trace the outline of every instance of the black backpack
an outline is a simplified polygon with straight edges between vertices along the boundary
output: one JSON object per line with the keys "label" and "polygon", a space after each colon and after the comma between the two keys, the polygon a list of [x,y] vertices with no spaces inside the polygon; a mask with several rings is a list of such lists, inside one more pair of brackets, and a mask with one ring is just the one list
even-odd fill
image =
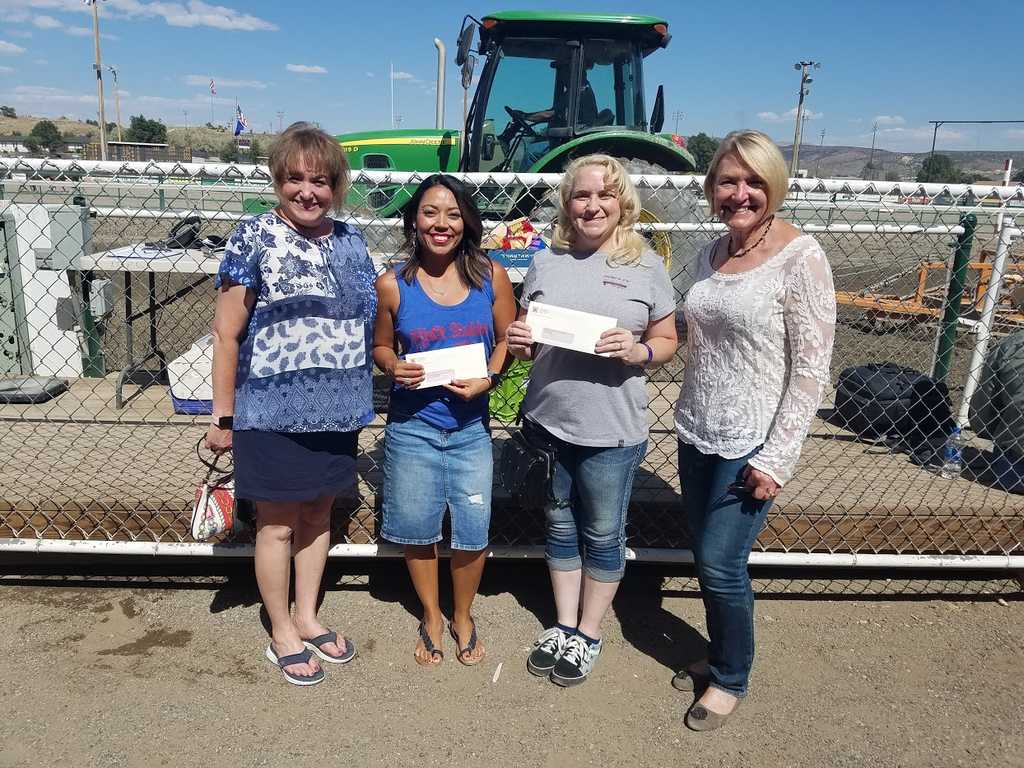
{"label": "black backpack", "polygon": [[842,371],[837,382],[835,405],[837,419],[839,423],[862,437],[876,439],[890,438],[902,442],[912,449],[927,443],[944,442],[954,425],[947,386],[918,371],[892,363],[873,363],[849,368]]}

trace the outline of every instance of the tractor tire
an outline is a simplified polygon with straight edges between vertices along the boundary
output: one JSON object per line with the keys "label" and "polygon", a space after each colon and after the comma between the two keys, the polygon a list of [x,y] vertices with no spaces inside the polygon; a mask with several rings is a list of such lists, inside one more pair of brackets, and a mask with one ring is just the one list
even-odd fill
{"label": "tractor tire", "polygon": [[[675,290],[677,300],[681,302],[695,281],[697,252],[712,239],[710,233],[674,229],[668,232],[644,233],[653,248],[664,260]],[[693,192],[668,186],[659,189],[644,184],[636,186],[642,205],[640,223],[658,223],[689,224],[702,222],[706,218]],[[617,157],[631,175],[663,175],[671,173],[660,165],[636,158]]]}

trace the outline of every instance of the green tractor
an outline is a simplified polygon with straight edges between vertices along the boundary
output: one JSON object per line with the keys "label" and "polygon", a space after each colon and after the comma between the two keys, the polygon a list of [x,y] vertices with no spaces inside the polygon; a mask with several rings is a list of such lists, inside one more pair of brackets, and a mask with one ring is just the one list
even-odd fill
{"label": "green tractor", "polygon": [[[460,31],[455,63],[461,67],[464,87],[470,82],[477,53],[484,60],[478,84],[466,117],[465,130],[409,129],[353,133],[338,136],[353,169],[431,172],[558,173],[575,157],[599,151],[622,159],[631,174],[692,173],[696,166],[681,137],[661,132],[664,120],[664,94],[660,84],[650,117],[644,105],[643,59],[669,44],[668,22],[652,16],[549,12],[509,11],[486,15],[480,22],[467,15]],[[550,188],[525,184],[482,186],[477,199],[487,218],[513,219],[526,216],[535,222],[551,218]],[[644,207],[641,223],[696,221],[694,197],[673,189],[640,189]],[[381,218],[399,216],[413,189],[408,185],[358,186],[354,186],[350,205]],[[672,235],[651,227],[647,237],[668,263],[673,250]],[[477,49],[472,48],[479,29]]]}

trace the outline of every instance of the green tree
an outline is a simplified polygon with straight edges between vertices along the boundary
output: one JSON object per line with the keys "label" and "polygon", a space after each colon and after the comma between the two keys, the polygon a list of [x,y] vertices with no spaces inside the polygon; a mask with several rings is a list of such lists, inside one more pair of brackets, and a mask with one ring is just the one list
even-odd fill
{"label": "green tree", "polygon": [[229,163],[237,163],[239,159],[239,153],[236,142],[232,139],[224,143],[220,149],[219,156],[222,162]]}
{"label": "green tree", "polygon": [[12,107],[5,105],[0,106],[0,116],[7,118],[16,118],[17,116],[16,110]]}
{"label": "green tree", "polygon": [[694,157],[696,164],[696,171],[703,174],[707,171],[712,158],[719,145],[720,140],[709,136],[701,132],[687,139],[687,148]]}
{"label": "green tree", "polygon": [[893,182],[897,182],[902,180],[899,172],[894,169],[891,169],[885,172],[885,181]]}
{"label": "green tree", "polygon": [[34,125],[26,141],[26,146],[30,151],[35,152],[44,149],[51,153],[55,152],[63,145],[64,141],[58,128],[51,120],[41,120]]}
{"label": "green tree", "polygon": [[147,143],[167,143],[167,127],[157,119],[148,119],[141,115],[130,117],[130,125],[124,136],[127,141]]}
{"label": "green tree", "polygon": [[963,174],[949,156],[941,154],[936,154],[925,159],[915,180],[920,183],[961,183],[963,179]]}

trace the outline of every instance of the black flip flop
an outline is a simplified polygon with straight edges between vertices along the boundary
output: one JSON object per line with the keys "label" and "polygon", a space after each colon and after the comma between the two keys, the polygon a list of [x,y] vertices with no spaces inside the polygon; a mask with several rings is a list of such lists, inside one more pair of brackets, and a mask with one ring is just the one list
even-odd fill
{"label": "black flip flop", "polygon": [[297,653],[279,657],[274,650],[271,643],[266,649],[265,654],[268,660],[280,668],[287,682],[299,686],[310,686],[322,682],[325,678],[324,668],[319,668],[315,673],[308,675],[300,675],[288,672],[285,667],[297,664],[307,664],[312,657],[310,650],[306,649]]}
{"label": "black flip flop", "polygon": [[421,622],[418,631],[420,639],[423,643],[425,649],[431,656],[432,661],[435,656],[439,659],[436,663],[421,661],[414,653],[414,658],[417,664],[421,666],[436,666],[442,662],[444,658],[443,651],[435,647],[427,631],[425,622]]}
{"label": "black flip flop", "polygon": [[475,622],[471,617],[472,629],[471,636],[469,641],[465,647],[460,648],[460,640],[454,628],[453,623],[449,622],[449,630],[452,637],[455,641],[457,650],[457,658],[464,666],[474,666],[480,663],[486,656],[482,656],[476,660],[467,660],[466,655],[471,653],[475,650],[478,640]]}
{"label": "black flip flop", "polygon": [[356,653],[354,645],[350,639],[346,637],[342,638],[345,645],[345,652],[340,655],[332,655],[322,649],[322,646],[329,643],[333,643],[337,644],[338,636],[335,631],[328,631],[328,632],[308,640],[303,641],[306,648],[314,653],[320,658],[328,663],[343,664],[347,663],[355,657]]}

